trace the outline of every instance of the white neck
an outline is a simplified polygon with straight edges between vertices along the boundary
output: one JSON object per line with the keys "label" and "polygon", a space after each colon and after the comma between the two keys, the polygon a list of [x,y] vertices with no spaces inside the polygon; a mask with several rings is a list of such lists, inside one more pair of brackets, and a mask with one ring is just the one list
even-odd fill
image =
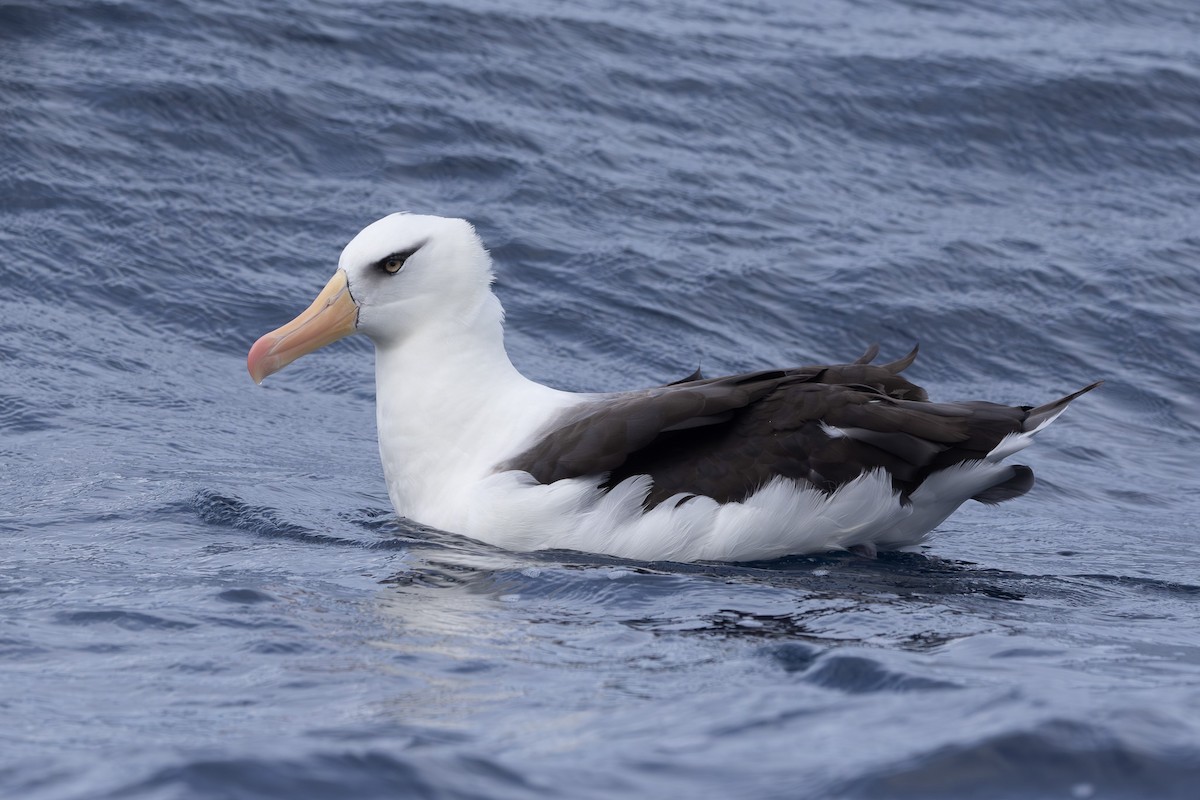
{"label": "white neck", "polygon": [[391,500],[400,514],[440,527],[450,526],[454,520],[439,519],[442,510],[455,507],[458,488],[489,475],[497,463],[519,451],[540,426],[557,410],[580,400],[577,396],[538,384],[522,376],[512,364],[504,348],[500,305],[491,295],[470,319],[425,326],[401,342],[376,342],[377,422],[382,462]]}

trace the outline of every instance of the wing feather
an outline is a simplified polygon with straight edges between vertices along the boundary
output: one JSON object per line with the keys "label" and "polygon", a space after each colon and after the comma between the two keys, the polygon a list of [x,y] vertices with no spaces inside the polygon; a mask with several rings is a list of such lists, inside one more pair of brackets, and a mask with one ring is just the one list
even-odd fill
{"label": "wing feather", "polygon": [[[649,390],[603,396],[551,423],[528,449],[496,468],[526,471],[541,483],[597,475],[608,488],[633,475],[650,475],[653,484],[645,504],[650,508],[674,496],[708,496],[720,502],[740,501],[779,476],[830,492],[870,470],[887,470],[903,499],[933,472],[969,459],[982,459],[1008,435],[1022,432],[1031,409],[983,402],[930,403],[924,390],[899,375],[915,358],[916,350],[896,362],[871,366],[876,347],[854,363],[748,373],[711,379],[689,379]],[[1033,475],[1018,471],[1007,486],[979,495],[983,502],[996,502],[1027,490]],[[1051,404],[1035,410],[1060,411],[1060,405]]]}

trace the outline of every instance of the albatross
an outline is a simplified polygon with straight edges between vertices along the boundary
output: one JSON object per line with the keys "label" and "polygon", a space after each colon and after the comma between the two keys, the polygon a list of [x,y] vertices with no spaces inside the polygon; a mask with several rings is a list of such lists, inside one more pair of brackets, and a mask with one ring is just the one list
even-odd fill
{"label": "albatross", "polygon": [[575,394],[526,379],[511,363],[503,343],[503,309],[492,291],[492,261],[471,224],[464,220],[398,212],[370,224],[345,246],[335,274],[306,311],[252,345],[247,366],[256,384],[303,355],[352,334],[365,334],[375,345],[378,442],[389,496],[399,516],[511,550],[569,549],[642,560],[746,561],[838,550],[869,554],[921,544],[936,527],[968,499],[991,505],[1024,495],[1035,482],[1030,467],[1004,462],[1098,382],[1044,405],[1012,407],[983,401],[930,402],[925,391],[900,374],[915,358],[917,350],[892,363],[873,364],[877,346],[852,363],[772,369],[714,378],[700,376],[636,391]]}

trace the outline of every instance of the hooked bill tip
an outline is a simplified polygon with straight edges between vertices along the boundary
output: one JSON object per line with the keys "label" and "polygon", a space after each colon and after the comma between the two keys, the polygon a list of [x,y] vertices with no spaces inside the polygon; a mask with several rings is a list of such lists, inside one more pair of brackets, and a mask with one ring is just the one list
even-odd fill
{"label": "hooked bill tip", "polygon": [[247,369],[255,384],[261,385],[264,378],[278,368],[271,363],[272,359],[270,355],[271,342],[267,341],[271,334],[258,338],[249,352],[247,358]]}

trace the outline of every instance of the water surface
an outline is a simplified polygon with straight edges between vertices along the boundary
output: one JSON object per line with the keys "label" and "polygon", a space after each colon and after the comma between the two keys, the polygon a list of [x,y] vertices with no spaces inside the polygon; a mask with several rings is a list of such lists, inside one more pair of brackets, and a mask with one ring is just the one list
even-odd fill
{"label": "water surface", "polygon": [[[1200,372],[1200,15],[1188,1],[890,2],[304,2],[14,2],[0,8],[0,759],[0,795],[24,798],[759,797],[1031,798],[1192,797],[1200,774],[1200,658],[1196,375]],[[911,376],[938,397],[1037,403],[1105,378],[1026,453],[1040,480],[1029,496],[997,508],[968,507],[944,524],[925,552],[868,560],[836,555],[748,565],[638,563],[574,553],[511,554],[392,517],[376,456],[370,346],[339,342],[255,388],[244,371],[248,345],[307,305],[358,228],[394,209],[468,217],[496,258],[513,359],[530,377],[573,390],[632,388],[685,376],[854,358],[874,341],[892,358],[921,343]]]}

